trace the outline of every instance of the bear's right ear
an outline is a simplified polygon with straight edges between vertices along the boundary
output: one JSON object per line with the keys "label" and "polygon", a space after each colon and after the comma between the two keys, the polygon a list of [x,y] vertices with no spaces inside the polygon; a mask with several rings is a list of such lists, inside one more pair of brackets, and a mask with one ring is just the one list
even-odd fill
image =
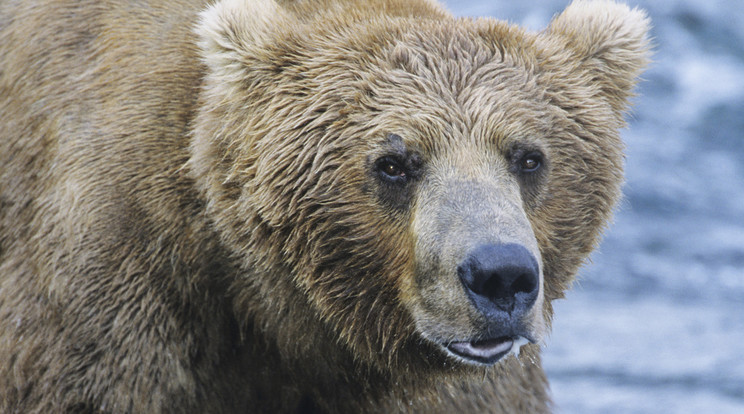
{"label": "bear's right ear", "polygon": [[273,0],[220,0],[201,13],[196,32],[199,37],[199,44],[204,62],[210,70],[210,77],[216,84],[229,85],[244,80],[246,57],[260,53],[271,40],[273,31],[277,28],[292,27],[290,23],[291,17]]}
{"label": "bear's right ear", "polygon": [[[246,131],[250,118],[246,116],[246,102],[256,102],[266,88],[252,88],[252,84],[261,82],[274,83],[271,74],[264,70],[261,62],[271,62],[272,58],[267,52],[277,36],[277,31],[294,27],[289,23],[294,19],[274,0],[218,0],[200,14],[195,30],[202,61],[207,68],[202,86],[201,101],[194,121],[191,145],[192,156],[189,162],[190,168],[200,187],[209,194],[210,199],[222,199],[228,203],[239,196],[241,187],[232,181],[239,164],[236,160],[241,156],[240,148],[236,147],[233,135],[236,131]],[[248,145],[247,139],[240,144]],[[229,164],[224,160],[233,160]]]}
{"label": "bear's right ear", "polygon": [[561,14],[554,18],[546,31],[539,36],[543,46],[543,67],[563,82],[577,82],[587,87],[595,88],[598,95],[605,100],[620,118],[627,107],[629,98],[632,94],[638,76],[649,62],[650,49],[648,35],[650,24],[645,12],[610,0],[575,0]]}

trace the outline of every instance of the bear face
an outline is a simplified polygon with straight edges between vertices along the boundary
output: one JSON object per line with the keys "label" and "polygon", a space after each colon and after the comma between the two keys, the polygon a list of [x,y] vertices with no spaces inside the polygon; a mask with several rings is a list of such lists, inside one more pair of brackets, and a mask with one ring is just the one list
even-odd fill
{"label": "bear face", "polygon": [[[224,1],[205,11],[199,33],[208,74],[195,127],[191,169],[210,202],[209,212],[246,274],[241,291],[252,292],[243,302],[245,313],[294,315],[260,323],[279,338],[286,327],[318,322],[357,358],[382,367],[399,362],[441,367],[452,357],[468,366],[494,363],[526,341],[538,343],[546,334],[551,313],[550,301],[561,296],[595,243],[618,197],[622,176],[622,144],[617,133],[634,81],[646,61],[647,21],[642,12],[609,2],[575,2],[539,35],[497,21],[448,18],[436,5],[422,2],[412,17],[408,8],[364,3],[352,14],[331,2],[324,13],[270,2]],[[271,289],[279,284],[299,292],[297,302],[272,298]]]}

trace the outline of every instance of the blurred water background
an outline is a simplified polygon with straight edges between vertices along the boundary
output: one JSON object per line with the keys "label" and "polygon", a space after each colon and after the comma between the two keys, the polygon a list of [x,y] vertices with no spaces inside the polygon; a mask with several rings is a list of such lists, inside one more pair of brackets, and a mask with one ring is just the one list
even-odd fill
{"label": "blurred water background", "polygon": [[[654,24],[655,60],[640,84],[629,128],[623,131],[627,152],[625,198],[601,246],[581,272],[579,280],[565,300],[557,302],[552,337],[546,342],[544,363],[559,413],[700,413],[744,414],[744,2],[733,0],[627,0],[627,4],[646,9]],[[446,7],[459,16],[493,16],[537,30],[543,29],[554,15],[565,7],[569,0],[532,0],[520,2],[501,0],[445,0]]]}

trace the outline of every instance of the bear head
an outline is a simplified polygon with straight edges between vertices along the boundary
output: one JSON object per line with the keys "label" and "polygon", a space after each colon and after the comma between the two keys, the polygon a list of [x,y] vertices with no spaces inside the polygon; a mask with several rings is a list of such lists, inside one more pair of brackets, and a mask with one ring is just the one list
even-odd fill
{"label": "bear head", "polygon": [[189,167],[206,197],[208,214],[241,271],[233,286],[236,311],[291,358],[307,357],[324,341],[349,352],[357,362],[382,369],[397,364],[466,369],[495,363],[527,342],[538,343],[546,336],[552,312],[551,301],[561,296],[594,246],[620,195],[623,173],[623,146],[618,133],[637,77],[648,60],[648,22],[644,13],[610,1],[575,1],[539,34],[493,19],[454,18],[437,5],[426,1],[406,2],[372,1],[346,6],[331,0],[308,6],[307,2],[223,0],[204,11],[198,30],[205,71],[200,110],[196,115]]}

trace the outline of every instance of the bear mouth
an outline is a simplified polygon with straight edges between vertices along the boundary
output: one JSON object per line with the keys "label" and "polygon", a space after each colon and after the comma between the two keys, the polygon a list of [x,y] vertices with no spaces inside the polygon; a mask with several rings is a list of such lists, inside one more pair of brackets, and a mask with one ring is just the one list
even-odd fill
{"label": "bear mouth", "polygon": [[446,345],[446,349],[457,356],[471,362],[482,364],[492,365],[513,351],[518,357],[520,348],[530,341],[523,337],[505,337],[492,338],[480,340],[452,342]]}

